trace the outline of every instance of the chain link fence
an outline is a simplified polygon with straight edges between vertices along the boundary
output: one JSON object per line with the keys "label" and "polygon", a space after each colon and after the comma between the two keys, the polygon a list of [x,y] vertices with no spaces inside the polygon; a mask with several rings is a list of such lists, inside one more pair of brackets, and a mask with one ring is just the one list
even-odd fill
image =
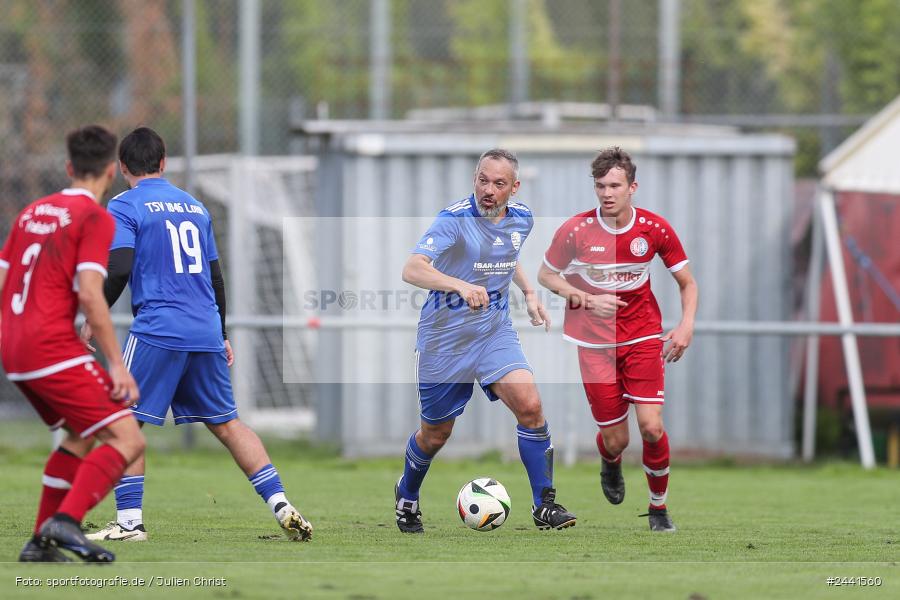
{"label": "chain link fence", "polygon": [[[819,125],[810,115],[845,115],[836,123],[845,128],[889,102],[900,90],[900,59],[900,38],[886,34],[900,25],[900,4],[883,2],[821,3],[808,0],[451,0],[251,0],[258,4],[260,150],[268,155],[288,152],[290,117],[366,118],[372,113],[372,77],[379,59],[388,67],[381,80],[388,93],[387,117],[401,118],[413,109],[504,103],[510,99],[517,51],[525,60],[524,100],[542,101],[609,102],[658,106],[661,92],[661,5],[677,6],[675,62],[666,69],[676,70],[677,119],[724,119],[748,127]],[[96,120],[122,132],[142,123],[161,131],[175,155],[182,151],[181,40],[183,0],[0,0],[0,191],[3,223],[24,201],[62,185],[61,138],[68,129]],[[241,7],[239,0],[195,0],[200,154],[235,151],[238,147]],[[379,4],[387,8],[386,26],[373,26]],[[373,54],[374,36],[384,37],[382,57]],[[513,39],[516,19],[521,19],[524,35],[518,43]],[[827,142],[833,146],[845,133],[839,129]]]}

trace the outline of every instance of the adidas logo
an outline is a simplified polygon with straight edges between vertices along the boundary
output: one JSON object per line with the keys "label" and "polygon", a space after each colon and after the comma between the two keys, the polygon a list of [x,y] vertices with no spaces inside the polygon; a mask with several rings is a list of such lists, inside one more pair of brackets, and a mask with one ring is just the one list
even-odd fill
{"label": "adidas logo", "polygon": [[504,245],[502,241],[498,235],[493,243],[493,246],[500,246]]}

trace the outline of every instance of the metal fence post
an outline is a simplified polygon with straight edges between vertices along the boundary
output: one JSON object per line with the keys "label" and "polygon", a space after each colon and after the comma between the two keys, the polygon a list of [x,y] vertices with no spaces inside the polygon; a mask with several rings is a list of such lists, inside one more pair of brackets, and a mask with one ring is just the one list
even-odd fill
{"label": "metal fence post", "polygon": [[529,70],[527,40],[527,30],[528,0],[510,0],[510,70],[511,75],[509,97],[514,115],[520,104],[528,101],[529,95]]}
{"label": "metal fence post", "polygon": [[259,0],[241,0],[240,6],[239,79],[240,93],[240,148],[243,155],[254,156],[259,153],[259,100],[260,78],[260,9]]}
{"label": "metal fence post", "polygon": [[[804,389],[802,444],[802,459],[807,462],[812,461],[815,455],[815,445],[819,351],[819,335],[813,334],[806,337]],[[813,204],[812,225],[811,255],[808,272],[806,317],[808,321],[816,323],[819,319],[821,294],[821,280],[824,255],[821,211],[818,205]]]}
{"label": "metal fence post", "polygon": [[659,43],[658,74],[658,99],[660,111],[665,119],[671,121],[677,119],[680,108],[680,97],[679,93],[680,79],[680,13],[681,9],[680,0],[659,0],[659,27],[658,31]]}
{"label": "metal fence post", "polygon": [[370,112],[369,117],[373,119],[389,119],[391,114],[391,67],[392,51],[390,38],[391,34],[391,0],[371,0],[370,45]]}

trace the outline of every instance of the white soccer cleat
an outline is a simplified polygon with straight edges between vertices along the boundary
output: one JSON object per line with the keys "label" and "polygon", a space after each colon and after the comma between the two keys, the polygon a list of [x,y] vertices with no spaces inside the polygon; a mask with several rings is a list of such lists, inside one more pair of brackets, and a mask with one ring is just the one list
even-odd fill
{"label": "white soccer cleat", "polygon": [[292,505],[288,504],[276,512],[276,519],[289,539],[293,541],[309,541],[312,535],[313,527]]}
{"label": "white soccer cleat", "polygon": [[116,521],[108,523],[104,528],[94,533],[88,534],[85,536],[88,540],[95,541],[131,541],[135,542],[148,540],[148,535],[143,525],[137,525],[133,530],[126,529]]}

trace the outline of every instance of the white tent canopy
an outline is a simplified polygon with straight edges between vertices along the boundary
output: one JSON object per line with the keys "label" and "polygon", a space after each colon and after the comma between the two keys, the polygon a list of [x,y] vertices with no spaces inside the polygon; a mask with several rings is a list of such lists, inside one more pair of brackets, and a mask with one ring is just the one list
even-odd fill
{"label": "white tent canopy", "polygon": [[852,191],[900,194],[900,165],[897,160],[900,155],[900,96],[888,105],[823,159],[819,164],[824,186],[837,191]]}

